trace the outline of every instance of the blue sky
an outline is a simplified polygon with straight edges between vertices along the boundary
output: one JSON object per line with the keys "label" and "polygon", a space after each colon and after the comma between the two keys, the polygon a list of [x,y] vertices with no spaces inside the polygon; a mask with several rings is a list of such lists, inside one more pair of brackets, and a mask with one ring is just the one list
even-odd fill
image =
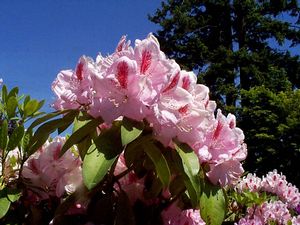
{"label": "blue sky", "polygon": [[2,0],[0,10],[0,78],[2,77],[6,85],[10,87],[19,86],[21,93],[30,94],[33,98],[46,99],[47,106],[53,101],[54,97],[50,87],[58,72],[63,69],[73,69],[81,55],[87,55],[95,58],[99,51],[103,54],[112,53],[121,36],[126,33],[133,42],[136,39],[143,39],[150,32],[154,32],[159,28],[147,19],[147,15],[155,12],[156,8],[160,7],[160,0],[59,0]]}
{"label": "blue sky", "polygon": [[[100,52],[105,55],[114,51],[116,45],[123,34],[127,34],[128,38],[132,40],[145,38],[149,32],[155,32],[159,27],[148,20],[146,15],[154,13],[156,9],[160,7],[160,0],[51,0],[2,0],[0,7],[0,78],[3,78],[5,84],[10,87],[19,86],[21,93],[30,94],[33,98],[46,99],[46,110],[50,111],[49,105],[54,99],[51,89],[51,84],[60,70],[65,69],[73,69],[81,55],[87,55],[95,58],[98,52]],[[299,54],[299,48],[290,49],[293,54]],[[285,15],[281,15],[282,19],[289,19]]]}

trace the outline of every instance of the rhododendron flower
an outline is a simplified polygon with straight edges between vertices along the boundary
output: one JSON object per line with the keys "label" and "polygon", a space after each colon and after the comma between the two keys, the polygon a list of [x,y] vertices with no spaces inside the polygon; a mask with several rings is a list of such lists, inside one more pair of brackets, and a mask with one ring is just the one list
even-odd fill
{"label": "rhododendron flower", "polygon": [[206,163],[210,166],[210,170],[207,174],[211,181],[215,184],[219,183],[223,186],[232,184],[237,181],[244,171],[239,161],[245,160],[247,154],[246,145],[243,143],[244,139],[244,135],[242,131],[235,126],[235,117],[230,113],[226,118],[218,109],[217,117],[211,130],[208,130],[205,135],[205,139],[203,143],[199,142],[193,145],[197,149],[196,154],[197,153],[201,162]]}
{"label": "rhododendron flower", "polygon": [[131,46],[124,35],[118,44],[114,53],[105,57],[100,54],[96,57],[96,62],[87,57],[81,57],[75,71],[61,71],[53,85],[53,90],[58,97],[53,106],[58,109],[76,108],[83,107],[93,118],[101,117],[106,124],[110,124],[115,120],[124,116],[138,121],[147,120],[153,130],[154,137],[164,145],[173,148],[172,140],[175,138],[181,142],[185,143],[192,147],[199,158],[199,162],[209,165],[207,175],[214,184],[219,184],[223,186],[233,184],[244,171],[240,162],[245,159],[247,153],[243,132],[236,127],[235,118],[231,113],[226,118],[219,109],[215,117],[216,103],[209,99],[209,89],[205,85],[197,84],[197,78],[195,74],[181,69],[175,61],[167,58],[160,48],[158,40],[150,33],[145,40],[135,40],[135,46]]}
{"label": "rhododendron flower", "polygon": [[183,210],[179,208],[176,204],[177,203],[173,203],[173,204],[163,211],[161,215],[164,223],[164,225],[204,225],[206,224],[202,219],[200,215],[200,211],[198,210],[191,209]]}
{"label": "rhododendron flower", "polygon": [[264,177],[263,178],[261,183],[262,187],[262,190],[268,192],[275,194],[283,201],[287,203],[292,208],[296,208],[300,202],[300,193],[297,187],[293,186],[292,184],[287,182],[285,176],[277,173],[277,170],[273,170],[275,171],[270,172]]}
{"label": "rhododendron flower", "polygon": [[84,56],[80,58],[75,71],[69,70],[64,70],[60,72],[57,76],[56,80],[52,84],[52,89],[57,97],[56,101],[53,103],[53,107],[57,109],[74,109],[84,105],[89,105],[92,101],[91,99],[93,94],[93,90],[92,88],[93,82],[92,78],[97,71],[96,67],[94,67],[94,63],[92,59]]}
{"label": "rhododendron flower", "polygon": [[59,157],[60,152],[65,139],[61,137],[56,137],[53,141],[45,143],[42,147],[27,160],[23,167],[22,176],[27,187],[36,195],[39,200],[47,199],[51,196],[61,197],[65,192],[73,192],[77,186],[81,184],[82,180],[81,173],[81,161],[79,157],[75,156],[73,152],[69,150],[61,157]]}
{"label": "rhododendron flower", "polygon": [[238,182],[236,188],[240,193],[244,190],[249,190],[252,192],[257,191],[263,191],[277,195],[281,201],[288,204],[289,208],[295,209],[300,203],[300,194],[298,188],[287,182],[286,177],[283,175],[278,173],[277,170],[273,170],[261,179],[255,175],[249,174]]}
{"label": "rhododendron flower", "polygon": [[213,184],[218,184],[218,182],[221,186],[225,186],[229,184],[231,185],[236,183],[241,175],[243,174],[244,170],[240,162],[236,160],[229,160],[216,164],[212,164],[210,170],[207,174],[208,177]]}
{"label": "rhododendron flower", "polygon": [[277,224],[288,224],[288,221],[290,221],[294,219],[289,212],[287,205],[280,201],[277,201],[273,202],[266,202],[259,206],[251,207],[247,209],[247,215],[238,222],[238,225],[253,224],[271,224],[269,223],[274,222]]}
{"label": "rhododendron flower", "polygon": [[236,190],[240,192],[242,192],[244,190],[248,190],[252,192],[256,192],[261,190],[261,178],[256,176],[256,174],[252,174],[250,173],[245,177],[244,177],[240,180],[239,181],[235,187]]}

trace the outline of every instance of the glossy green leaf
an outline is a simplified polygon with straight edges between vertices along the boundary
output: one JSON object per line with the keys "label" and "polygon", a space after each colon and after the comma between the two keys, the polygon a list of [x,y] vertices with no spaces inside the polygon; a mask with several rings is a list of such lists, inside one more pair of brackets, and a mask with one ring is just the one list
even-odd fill
{"label": "glossy green leaf", "polygon": [[14,202],[18,200],[21,196],[22,192],[22,190],[18,189],[8,189],[7,192],[7,197],[9,201]]}
{"label": "glossy green leaf", "polygon": [[8,125],[7,120],[3,120],[1,125],[0,128],[0,149],[6,149],[8,140]]}
{"label": "glossy green leaf", "polygon": [[3,102],[5,103],[7,100],[7,96],[8,94],[6,85],[4,85],[2,86],[2,90],[1,97]]}
{"label": "glossy green leaf", "polygon": [[19,88],[17,87],[15,87],[11,89],[7,96],[7,100],[8,99],[11,97],[17,97],[17,96],[19,92]]}
{"label": "glossy green leaf", "polygon": [[10,207],[11,202],[9,200],[6,195],[6,190],[4,189],[5,190],[1,190],[0,197],[0,219],[4,217],[8,211]]}
{"label": "glossy green leaf", "polygon": [[29,100],[24,106],[24,114],[25,116],[29,116],[31,115],[38,110],[39,106],[39,102],[37,100],[33,99],[34,100]]}
{"label": "glossy green leaf", "polygon": [[28,128],[27,130],[31,130],[35,127],[59,115],[67,113],[71,111],[74,111],[72,110],[65,110],[61,111],[58,111],[47,114],[42,117],[38,118],[33,122],[32,123]]}
{"label": "glossy green leaf", "polygon": [[86,138],[84,139],[77,144],[77,148],[79,152],[79,154],[82,160],[83,160],[88,150],[92,143],[92,140],[91,136],[86,136],[88,137],[84,137]]}
{"label": "glossy green leaf", "polygon": [[7,114],[9,118],[15,117],[15,112],[18,105],[18,102],[15,96],[10,96],[12,97],[9,97],[7,101],[6,108]]}
{"label": "glossy green leaf", "polygon": [[74,145],[79,143],[87,136],[92,132],[96,131],[94,130],[104,121],[100,118],[96,118],[87,123],[74,132],[67,140],[62,148],[60,155],[62,155],[70,148]]}
{"label": "glossy green leaf", "polygon": [[122,147],[120,137],[120,127],[113,127],[103,132],[94,140],[94,144],[90,147],[86,154],[84,158],[83,165],[83,178],[84,182],[88,189],[92,189],[94,187],[100,182],[101,182],[104,177],[108,172],[115,161],[123,150]]}
{"label": "glossy green leaf", "polygon": [[141,136],[137,139],[132,142],[128,145],[127,146],[124,152],[124,153],[126,164],[128,167],[132,165],[136,160],[140,159],[142,154],[144,154],[144,150],[143,143],[148,142],[153,139],[152,135],[148,135],[144,136]]}
{"label": "glossy green leaf", "polygon": [[31,97],[28,95],[27,95],[24,100],[23,102],[23,106],[21,108],[24,110],[26,104],[30,101]]}
{"label": "glossy green leaf", "polygon": [[124,117],[122,121],[121,131],[121,135],[122,145],[124,146],[135,140],[135,139],[139,137],[143,130],[144,126],[142,122],[139,122],[131,120],[125,117]]}
{"label": "glossy green leaf", "polygon": [[72,129],[73,133],[85,125],[92,120],[80,120],[77,118],[76,117],[74,121],[73,130]]}
{"label": "glossy green leaf", "polygon": [[25,133],[22,139],[22,144],[21,142],[22,149],[27,149],[28,146],[31,138],[32,136],[32,132],[25,132]]}
{"label": "glossy green leaf", "polygon": [[200,167],[199,160],[197,156],[194,152],[187,144],[175,143],[175,148],[180,158],[182,165],[184,182],[188,191],[193,206],[196,206],[198,203],[200,195],[200,179],[199,175]]}
{"label": "glossy green leaf", "polygon": [[99,182],[101,182],[104,177],[108,172],[111,167],[117,158],[116,154],[115,156],[110,158],[105,155],[105,153],[101,152],[101,149],[98,150],[95,144],[92,144],[87,152],[87,153],[84,158],[83,165],[83,179],[84,183],[89,190],[90,190],[96,186]]}
{"label": "glossy green leaf", "polygon": [[76,117],[77,115],[78,117],[79,111],[71,111],[64,115],[62,119],[65,123],[65,125],[58,128],[58,134],[61,134],[63,132],[72,125]]}
{"label": "glossy green leaf", "polygon": [[24,133],[24,128],[23,126],[19,126],[15,128],[13,132],[9,138],[9,140],[7,148],[8,150],[12,150],[16,148],[20,143],[23,137]]}
{"label": "glossy green leaf", "polygon": [[224,192],[220,187],[209,184],[211,183],[206,182],[204,184],[203,182],[202,193],[200,199],[200,213],[202,218],[206,223],[208,225],[221,225],[224,219],[225,218],[227,205],[226,204],[226,199],[224,195]]}
{"label": "glossy green leaf", "polygon": [[57,129],[66,125],[70,121],[67,121],[62,118],[58,119],[57,119],[49,121],[43,124],[38,128],[34,134],[34,136],[32,137],[28,146],[29,149],[26,149],[26,152],[27,150],[29,154],[32,154],[46,142],[49,137],[49,135],[55,131]]}
{"label": "glossy green leaf", "polygon": [[155,167],[156,173],[157,175],[160,179],[164,187],[167,187],[169,184],[170,180],[170,176],[171,176],[167,161],[166,160],[160,149],[152,142],[147,142],[143,144],[145,151],[145,152],[152,161]]}

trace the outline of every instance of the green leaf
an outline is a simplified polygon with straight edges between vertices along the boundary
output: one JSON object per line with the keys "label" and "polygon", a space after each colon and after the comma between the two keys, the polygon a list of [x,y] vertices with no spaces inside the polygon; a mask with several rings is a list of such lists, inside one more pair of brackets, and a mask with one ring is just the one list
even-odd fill
{"label": "green leaf", "polygon": [[59,118],[61,119],[57,119],[49,121],[40,126],[36,131],[30,141],[28,147],[30,149],[26,149],[26,152],[27,150],[29,154],[32,154],[45,143],[51,133],[52,133],[57,129],[64,126],[70,122],[68,120],[64,120],[64,118]]}
{"label": "green leaf", "polygon": [[122,121],[121,131],[121,135],[122,145],[124,146],[135,140],[135,139],[139,137],[142,132],[144,128],[144,124],[141,122],[134,121],[124,117]]}
{"label": "green leaf", "polygon": [[21,139],[22,140],[24,133],[24,127],[22,126],[17,126],[19,127],[15,128],[12,134],[9,138],[9,140],[7,148],[8,150],[12,150],[16,148],[20,143]]}
{"label": "green leaf", "polygon": [[2,93],[1,97],[3,102],[5,103],[7,100],[7,96],[8,94],[6,85],[3,85],[2,88]]}
{"label": "green leaf", "polygon": [[26,104],[30,101],[31,97],[28,95],[27,95],[24,100],[23,103],[22,109],[24,110]]}
{"label": "green leaf", "polygon": [[18,87],[14,87],[13,90],[12,88],[7,97],[8,100],[10,97],[17,97],[17,96],[19,92],[19,91]]}
{"label": "green leaf", "polygon": [[58,111],[47,114],[42,117],[41,117],[37,119],[33,122],[32,123],[27,130],[31,130],[35,127],[45,122],[46,121],[51,119],[59,115],[67,113],[71,111],[75,111],[73,110],[64,110],[62,111]]}
{"label": "green leaf", "polygon": [[126,148],[124,152],[125,159],[127,167],[129,167],[135,162],[133,161],[139,160],[144,153],[144,150],[143,143],[148,142],[153,139],[152,135],[144,135],[146,136],[141,136],[137,139],[130,143]]}
{"label": "green leaf", "polygon": [[10,202],[14,202],[18,200],[21,196],[22,192],[22,190],[18,189],[8,189],[7,192],[7,197]]}
{"label": "green leaf", "polygon": [[82,160],[83,160],[88,150],[92,143],[91,137],[89,136],[87,136],[87,137],[77,144],[77,148],[79,152],[79,154]]}
{"label": "green leaf", "polygon": [[175,143],[175,148],[180,158],[182,165],[184,182],[188,191],[193,206],[196,206],[198,203],[200,195],[200,179],[199,175],[200,167],[199,160],[197,156],[194,152],[187,144]]}
{"label": "green leaf", "polygon": [[36,100],[34,99],[29,101],[25,104],[24,109],[24,113],[25,117],[32,115],[34,113],[38,110],[39,106],[39,102]]}
{"label": "green leaf", "polygon": [[60,134],[65,131],[68,127],[70,127],[76,117],[77,115],[78,117],[79,111],[71,111],[69,112],[63,116],[62,120],[65,121],[65,125],[58,128],[58,134]]}
{"label": "green leaf", "polygon": [[83,126],[85,125],[90,121],[92,120],[80,120],[77,118],[75,118],[73,128],[73,133],[79,129]]}
{"label": "green leaf", "polygon": [[31,138],[32,138],[32,132],[28,132],[30,131],[26,132],[25,133],[22,139],[22,144],[21,142],[22,149],[27,149],[28,146]]}
{"label": "green leaf", "polygon": [[116,215],[114,223],[114,225],[135,225],[135,219],[131,204],[127,195],[124,191],[121,191],[118,195],[118,199],[116,209]]}
{"label": "green leaf", "polygon": [[62,155],[70,148],[74,145],[79,143],[87,136],[91,133],[95,131],[96,127],[97,127],[104,121],[100,118],[97,118],[92,120],[74,132],[67,140],[61,150],[60,155]]}
{"label": "green leaf", "polygon": [[9,200],[6,195],[6,189],[3,189],[0,193],[0,219],[4,217],[8,211],[10,207],[11,202]]}
{"label": "green leaf", "polygon": [[6,106],[7,114],[8,117],[10,118],[15,117],[15,113],[17,112],[15,112],[18,105],[18,102],[15,96],[12,96],[8,98]]}
{"label": "green leaf", "polygon": [[226,201],[224,194],[224,192],[220,187],[209,184],[211,183],[205,182],[206,183],[203,183],[202,191],[203,189],[202,194],[200,198],[200,213],[202,218],[206,223],[208,225],[221,225],[224,219],[226,214],[226,210],[227,206]]}
{"label": "green leaf", "polygon": [[5,150],[7,146],[8,139],[7,134],[8,136],[8,125],[7,120],[3,120],[2,125],[0,127],[0,149],[1,149]]}
{"label": "green leaf", "polygon": [[84,182],[88,189],[92,189],[94,187],[100,182],[101,182],[104,177],[108,172],[115,161],[123,150],[122,147],[120,137],[120,128],[114,126],[109,129],[104,131],[94,140],[94,144],[90,147],[86,154],[84,158],[83,165],[83,178]]}
{"label": "green leaf", "polygon": [[170,175],[170,170],[168,166],[168,164],[164,156],[160,150],[154,143],[150,141],[143,144],[143,145],[145,152],[152,161],[155,167],[156,173],[157,175],[160,179],[164,187],[166,187],[169,185],[170,179],[171,173]]}
{"label": "green leaf", "polygon": [[117,158],[117,155],[109,157],[108,157],[106,153],[101,152],[101,149],[97,149],[96,145],[92,144],[87,152],[87,153],[84,158],[83,165],[83,179],[84,183],[89,190],[90,190],[96,186],[99,182],[101,182],[104,177],[108,172],[111,167]]}

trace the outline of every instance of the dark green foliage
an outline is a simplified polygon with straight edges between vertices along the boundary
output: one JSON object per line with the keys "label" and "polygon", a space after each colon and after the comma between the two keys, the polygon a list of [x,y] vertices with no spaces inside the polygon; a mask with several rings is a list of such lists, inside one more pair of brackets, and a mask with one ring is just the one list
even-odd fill
{"label": "dark green foliage", "polygon": [[[243,91],[242,94],[243,98],[247,101],[248,106],[241,109],[241,120],[240,125],[243,127],[248,127],[248,129],[245,128],[247,143],[249,147],[248,157],[245,165],[248,170],[258,172],[259,176],[265,172],[276,168],[287,176],[287,179],[298,186],[300,185],[299,161],[300,159],[300,90],[285,92],[280,92],[276,94],[263,86],[259,86],[248,91]],[[249,126],[252,122],[253,124]]]}
{"label": "dark green foliage", "polygon": [[300,60],[298,55],[292,56],[288,48],[296,46],[300,43],[299,11],[298,2],[293,0],[264,1],[244,0],[221,0],[217,1],[205,0],[169,0],[162,2],[161,8],[148,18],[162,27],[155,33],[161,44],[161,48],[170,58],[174,58],[184,69],[192,70],[198,74],[198,81],[207,85],[211,91],[211,98],[216,101],[224,111],[234,113],[237,117],[239,127],[244,130],[248,146],[249,156],[246,162],[246,169],[252,172],[265,173],[269,170],[276,168],[285,173],[290,181],[300,186],[300,173],[296,163],[300,161],[300,150],[299,125],[300,121],[299,104],[300,70]]}

